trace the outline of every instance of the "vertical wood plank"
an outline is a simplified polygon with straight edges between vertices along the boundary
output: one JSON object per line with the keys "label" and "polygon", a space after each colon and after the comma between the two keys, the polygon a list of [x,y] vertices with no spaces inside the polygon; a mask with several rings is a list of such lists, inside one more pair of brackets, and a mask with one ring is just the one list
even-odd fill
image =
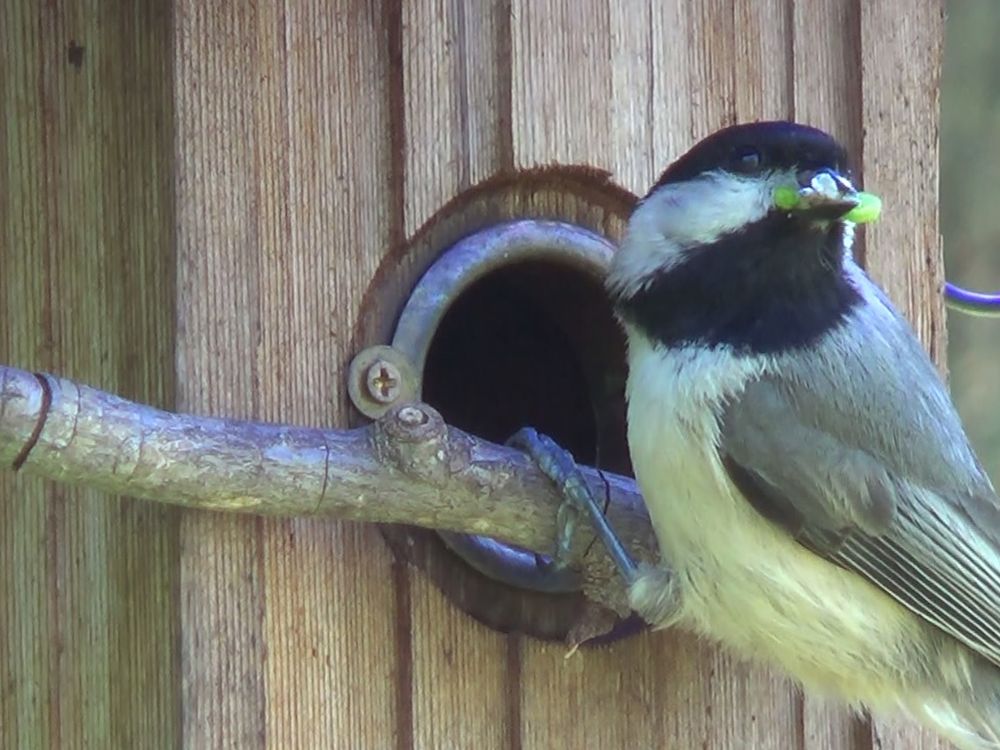
{"label": "vertical wood plank", "polygon": [[611,97],[609,7],[606,1],[546,0],[542,2],[515,0],[512,4],[512,142],[516,167],[528,167],[549,163],[606,165],[611,152],[614,135],[609,115]]}
{"label": "vertical wood plank", "polygon": [[[864,159],[861,111],[861,3],[841,0],[820,0],[816,2],[789,0],[792,8],[792,31],[790,39],[793,53],[794,115],[797,121],[818,127],[832,134],[844,145],[852,159],[852,170],[864,185]],[[864,265],[866,260],[866,240],[869,227],[863,226],[857,229],[854,246],[854,256]],[[840,29],[840,34],[828,33],[833,28]]]}
{"label": "vertical wood plank", "polygon": [[[177,135],[178,330],[177,351],[178,407],[187,411],[251,418],[259,413],[259,365],[254,355],[261,325],[257,302],[259,295],[259,244],[253,158],[256,144],[252,104],[242,95],[257,82],[246,56],[255,59],[256,8],[176,3],[174,56]],[[182,729],[184,746],[262,748],[266,723],[265,687],[261,675],[263,585],[260,567],[260,519],[185,512],[181,524],[181,561],[183,705]]]}
{"label": "vertical wood plank", "polygon": [[[28,368],[58,371],[160,406],[171,402],[172,311],[169,45],[160,30],[168,20],[168,4],[131,2],[50,4],[8,2],[0,10],[0,286],[0,360]],[[6,747],[139,747],[177,743],[176,597],[177,525],[175,512],[5,474],[0,479],[0,745]]]}
{"label": "vertical wood plank", "polygon": [[921,0],[902,9],[891,4],[862,4],[861,17],[864,149],[867,186],[881,195],[885,208],[882,219],[869,227],[871,250],[868,268],[910,320],[933,357],[942,365],[946,337],[943,299],[940,294],[944,279],[938,219],[938,172],[939,98],[944,12],[941,0]]}
{"label": "vertical wood plank", "polygon": [[[665,675],[658,669],[663,663],[654,637],[644,634],[627,642],[606,647],[588,648],[567,657],[566,646],[525,642],[525,656],[523,694],[523,744],[524,748],[571,747],[649,747],[672,746],[666,739],[669,717],[662,711],[661,690]],[[638,666],[645,659],[644,669]]]}
{"label": "vertical wood plank", "polygon": [[649,83],[653,36],[642,22],[650,17],[649,3],[622,4],[598,0],[579,3],[568,0],[548,0],[539,3],[516,0],[512,3],[511,78],[512,142],[515,167],[528,168],[553,163],[590,165],[613,173],[615,181],[634,192],[643,193],[652,182],[652,129],[649,117],[654,107]]}
{"label": "vertical wood plank", "polygon": [[[867,268],[912,324],[939,367],[944,368],[946,333],[942,291],[943,265],[938,222],[938,178],[939,90],[942,54],[944,10],[941,0],[921,0],[911,3],[861,3],[860,16],[863,142],[866,187],[883,197],[883,218],[868,228]],[[873,743],[880,750],[928,750],[951,747],[947,743],[912,726],[878,720],[874,724]]]}
{"label": "vertical wood plank", "polygon": [[[489,4],[467,1],[425,0],[403,3],[401,19],[405,157],[403,208],[408,237],[453,197],[471,185],[511,167],[509,115],[505,117],[510,97],[509,78],[510,12],[505,3]],[[512,702],[518,701],[517,671],[509,668],[510,660],[519,658],[506,636],[485,629],[454,608],[420,573],[408,568],[400,573],[409,594],[412,660],[411,690],[413,746],[420,748],[510,748],[521,728],[512,724]]]}
{"label": "vertical wood plank", "polygon": [[439,0],[424,0],[402,4],[405,158],[405,234],[411,235],[444,204],[461,191],[511,166],[509,119],[504,118],[509,102],[509,52],[511,21],[509,8],[503,3]]}
{"label": "vertical wood plank", "polygon": [[861,98],[859,94],[862,85],[860,64],[861,54],[860,21],[861,2],[839,0],[789,0],[792,11],[792,21],[789,40],[792,45],[794,89],[794,116],[796,120],[825,130],[835,136],[854,158],[856,169],[862,168]]}
{"label": "vertical wood plank", "polygon": [[509,669],[509,658],[517,658],[517,652],[508,655],[508,638],[477,623],[460,611],[422,576],[414,574],[412,578],[413,628],[413,748],[510,748],[519,742],[520,726],[513,725],[510,704],[518,693],[517,671]]}
{"label": "vertical wood plank", "polygon": [[[264,5],[176,3],[175,38],[178,164],[179,304],[178,376],[181,401],[194,411],[321,424],[344,423],[344,378],[351,352],[345,351],[360,298],[390,240],[393,224],[388,39],[379,8],[367,3],[289,2]],[[378,747],[391,746],[403,730],[397,724],[397,620],[388,555],[373,528],[304,519],[283,521],[190,514],[182,523],[182,564],[185,745],[219,747],[352,747],[359,739]]]}
{"label": "vertical wood plank", "polygon": [[688,51],[688,27],[692,13],[696,10],[694,3],[651,3],[651,79],[650,83],[653,161],[654,174],[658,176],[672,160],[678,157],[698,139],[704,135],[695,129],[692,120],[692,109],[685,96],[671,95],[676,91],[687,87],[692,77],[693,64]]}
{"label": "vertical wood plank", "polygon": [[910,722],[899,719],[876,717],[871,722],[871,739],[873,750],[956,750],[952,744],[938,737],[928,730],[924,730]]}
{"label": "vertical wood plank", "polygon": [[736,61],[735,18],[735,0],[700,0],[688,6],[684,20],[684,27],[673,31],[674,37],[671,41],[685,50],[688,61],[687,65],[688,77],[683,81],[672,81],[664,91],[665,106],[688,107],[690,111],[691,139],[685,148],[713,131],[734,123],[736,119],[736,78],[735,67],[743,61]]}
{"label": "vertical wood plank", "polygon": [[648,189],[657,166],[654,162],[653,90],[650,85],[654,68],[652,29],[652,8],[649,2],[620,3],[610,2],[608,6],[609,17],[610,77],[610,97],[608,105],[608,127],[612,136],[605,162],[596,162],[613,172],[615,181],[641,197]]}
{"label": "vertical wood plank", "polygon": [[[287,244],[268,248],[274,269],[288,268],[287,287],[273,288],[265,303],[270,328],[276,336],[259,355],[269,363],[268,394],[285,393],[286,419],[315,424],[347,425],[346,372],[354,353],[348,347],[363,293],[402,222],[392,196],[400,193],[389,119],[401,117],[389,80],[398,73],[393,66],[388,15],[380,5],[361,1],[334,3],[298,0],[286,3],[288,122],[286,127],[290,156],[281,199],[289,211]],[[390,581],[394,574],[391,558],[375,527],[296,519],[268,526],[265,572],[267,577],[267,635],[279,647],[277,658],[268,653],[269,700],[280,699],[280,711],[270,711],[269,747],[356,747],[359,741],[386,748],[408,736],[408,716],[398,707],[399,674],[409,646],[399,642],[401,617]]]}
{"label": "vertical wood plank", "polygon": [[[54,124],[44,118],[46,70],[38,63],[44,50],[54,52],[59,46],[53,31],[46,30],[34,4],[23,2],[10,5],[2,15],[0,54],[0,94],[8,117],[0,118],[0,167],[4,168],[0,205],[4,241],[0,245],[5,273],[0,278],[0,302],[12,325],[0,327],[0,345],[5,360],[43,365],[54,358],[51,326],[52,305],[38,303],[48,298],[54,281],[46,271],[51,250],[46,208],[49,197],[44,187],[52,178],[52,170],[47,168],[46,136]],[[0,691],[0,737],[11,746],[48,746],[59,733],[49,716],[58,707],[49,665],[53,655],[48,648],[56,622],[49,608],[49,569],[46,538],[51,491],[44,483],[4,473],[0,478],[0,495],[12,501],[0,503],[0,550],[3,556],[0,571],[0,594],[5,602],[17,602],[17,607],[4,606],[0,612]]]}
{"label": "vertical wood plank", "polygon": [[792,119],[794,107],[794,88],[792,46],[793,22],[791,0],[734,0],[734,20],[733,24],[735,48],[734,87],[736,119],[741,122],[760,120]]}
{"label": "vertical wood plank", "polygon": [[[727,65],[732,68],[734,81],[734,107],[737,122],[792,118],[794,107],[794,85],[792,49],[792,11],[789,0],[734,0],[733,11],[734,57]],[[773,747],[792,744],[801,748],[823,747],[809,742],[806,735],[805,697],[789,678],[766,666],[753,664],[739,666],[738,672],[746,684],[746,702],[751,718],[763,722]],[[771,695],[771,699],[755,706],[757,696]],[[736,736],[734,746],[741,744]]]}

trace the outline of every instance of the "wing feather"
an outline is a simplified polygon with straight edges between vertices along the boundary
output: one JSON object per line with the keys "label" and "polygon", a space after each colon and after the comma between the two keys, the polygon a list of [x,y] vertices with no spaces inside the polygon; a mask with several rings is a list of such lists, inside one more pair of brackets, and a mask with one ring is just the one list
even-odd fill
{"label": "wing feather", "polygon": [[728,402],[721,419],[720,455],[731,480],[759,512],[817,554],[868,579],[909,609],[1000,666],[1000,502],[973,454],[942,383],[906,324],[886,306],[861,312],[854,329],[867,327],[872,335],[859,346],[846,336],[832,336],[814,351],[782,361]]}

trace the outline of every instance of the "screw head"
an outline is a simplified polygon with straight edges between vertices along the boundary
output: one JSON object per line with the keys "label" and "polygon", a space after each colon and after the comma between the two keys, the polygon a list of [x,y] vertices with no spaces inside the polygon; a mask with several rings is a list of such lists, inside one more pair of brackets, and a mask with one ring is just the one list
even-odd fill
{"label": "screw head", "polygon": [[394,364],[383,359],[378,359],[367,370],[365,380],[366,388],[369,396],[379,403],[390,404],[394,402],[399,398],[401,391],[401,376],[399,370]]}
{"label": "screw head", "polygon": [[420,379],[410,361],[402,353],[387,345],[373,345],[362,350],[351,360],[347,380],[347,390],[353,404],[362,414],[373,419],[381,418],[393,404],[416,400],[420,398]]}

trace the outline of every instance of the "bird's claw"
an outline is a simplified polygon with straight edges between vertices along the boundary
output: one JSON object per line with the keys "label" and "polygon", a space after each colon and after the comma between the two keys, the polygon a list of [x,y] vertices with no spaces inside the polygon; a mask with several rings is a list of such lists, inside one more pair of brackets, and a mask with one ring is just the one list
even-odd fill
{"label": "bird's claw", "polygon": [[538,466],[559,488],[564,500],[558,511],[556,549],[552,564],[565,567],[570,563],[572,541],[579,515],[582,511],[589,515],[596,531],[628,585],[635,580],[636,564],[608,522],[601,507],[571,454],[546,435],[540,434],[533,428],[524,427],[507,440],[507,444],[526,452]]}

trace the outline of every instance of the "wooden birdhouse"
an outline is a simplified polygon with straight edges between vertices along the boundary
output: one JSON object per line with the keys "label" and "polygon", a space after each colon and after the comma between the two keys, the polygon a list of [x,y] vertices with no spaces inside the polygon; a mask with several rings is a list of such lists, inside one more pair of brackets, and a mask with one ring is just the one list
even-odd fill
{"label": "wooden birdhouse", "polygon": [[[391,344],[416,285],[437,259],[463,239],[513,221],[558,222],[580,236],[549,254],[482,268],[446,294],[462,313],[423,321],[418,378],[425,398],[463,428],[494,440],[522,421],[549,428],[576,450],[628,471],[613,388],[621,385],[621,343],[600,291],[600,261],[620,237],[629,211],[667,163],[709,132],[733,122],[788,118],[823,127],[847,145],[866,184],[883,196],[886,216],[866,230],[858,251],[940,361],[944,339],[937,201],[938,88],[943,20],[939,1],[665,0],[659,2],[414,0],[410,2],[125,0],[5,1],[0,24],[0,363],[57,373],[164,408],[201,414],[344,428],[368,421],[349,399],[350,363],[365,348]],[[787,679],[680,632],[638,632],[572,655],[557,641],[579,601],[570,594],[521,593],[477,570],[438,537],[314,517],[275,518],[173,509],[0,472],[0,745],[9,748],[651,748],[731,750],[913,750],[945,747],[910,725],[885,725],[801,692]],[[605,419],[578,425],[572,415],[609,404]],[[390,402],[397,372],[370,374]]]}

